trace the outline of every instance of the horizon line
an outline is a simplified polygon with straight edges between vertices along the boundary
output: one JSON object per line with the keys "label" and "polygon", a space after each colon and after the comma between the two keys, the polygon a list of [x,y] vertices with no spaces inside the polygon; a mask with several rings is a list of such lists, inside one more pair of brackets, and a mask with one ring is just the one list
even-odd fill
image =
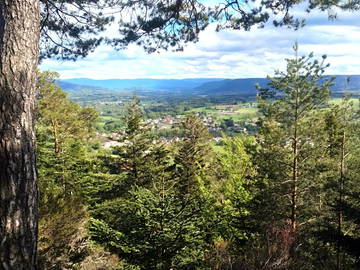
{"label": "horizon line", "polygon": [[[200,79],[228,79],[232,80],[237,79],[266,79],[267,77],[268,76],[262,77],[257,76],[255,77],[182,77],[184,78],[168,77],[161,78],[147,77],[127,78],[105,78],[99,79],[88,77],[80,77],[62,78],[57,79],[61,81],[67,80],[88,79],[96,81],[111,80],[179,80]],[[324,76],[360,76],[360,74],[324,74]]]}

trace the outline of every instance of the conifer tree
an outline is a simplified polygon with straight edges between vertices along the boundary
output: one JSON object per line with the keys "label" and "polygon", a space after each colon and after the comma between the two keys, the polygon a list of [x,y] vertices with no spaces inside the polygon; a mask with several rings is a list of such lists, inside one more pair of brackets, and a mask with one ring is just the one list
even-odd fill
{"label": "conifer tree", "polygon": [[[148,129],[144,127],[138,100],[134,97],[127,107],[124,118],[126,125],[124,139],[125,145],[116,148],[121,158],[117,160],[120,167],[119,173],[125,174],[121,177],[125,180],[124,190],[114,189],[112,196],[96,206],[92,211],[93,219],[90,226],[93,239],[124,259],[127,267],[133,266],[142,269],[202,269],[205,263],[205,254],[209,245],[209,232],[206,228],[207,224],[205,195],[201,196],[200,191],[202,186],[200,178],[204,165],[208,162],[203,155],[206,147],[204,134],[208,134],[206,129],[198,119],[192,118],[185,123],[187,137],[185,139],[180,149],[182,163],[178,163],[182,170],[172,164],[168,151],[161,146],[154,145],[148,133]],[[192,156],[185,154],[190,149]],[[189,163],[186,158],[190,159],[194,163]],[[185,170],[185,165],[190,171]],[[178,156],[174,159],[179,160]]]}
{"label": "conifer tree", "polygon": [[[210,135],[207,129],[199,118],[194,115],[188,115],[186,119],[181,123],[181,127],[184,132],[183,140],[180,142],[176,155],[175,153],[174,162],[176,167],[174,177],[178,179],[179,191],[184,195],[189,195],[197,192],[199,188],[199,178],[203,170],[209,167],[211,163],[211,150],[208,144],[208,140]],[[201,179],[205,181],[207,179]]]}
{"label": "conifer tree", "polygon": [[[40,57],[57,57],[61,59],[74,59],[86,56],[104,41],[118,48],[123,48],[134,42],[143,46],[147,51],[152,52],[160,48],[174,47],[181,50],[183,42],[198,41],[199,33],[215,20],[219,22],[218,29],[227,28],[248,30],[255,24],[263,26],[270,18],[269,13],[284,14],[283,18],[274,21],[275,25],[292,25],[296,27],[303,25],[303,21],[290,16],[290,9],[301,1],[284,0],[253,2],[251,7],[239,1],[228,2],[223,6],[219,3],[212,8],[208,8],[200,1],[185,0],[169,1],[139,1],[89,0],[85,1],[69,0],[15,0],[13,1],[0,1],[0,66],[2,73],[0,80],[1,95],[0,100],[2,131],[0,142],[0,170],[1,182],[8,191],[4,195],[0,194],[0,210],[7,220],[11,220],[11,226],[0,223],[2,236],[0,257],[6,267],[36,269],[37,215],[37,190],[35,160],[35,138],[33,124],[33,113],[35,98],[36,66]],[[308,2],[308,10],[316,9],[328,10],[335,6],[345,10],[359,10],[359,1],[334,1],[320,0]],[[114,20],[113,12],[118,13],[120,36],[109,39],[100,35]],[[12,232],[21,226],[20,237],[16,237]],[[29,199],[25,200],[19,199],[24,190]],[[19,212],[23,218],[16,218]],[[124,14],[132,14],[129,16],[120,16]],[[27,241],[32,243],[24,246]],[[15,204],[16,210],[12,210]]]}
{"label": "conifer tree", "polygon": [[[90,174],[93,168],[94,161],[88,154],[88,139],[92,137],[97,113],[93,108],[82,108],[68,99],[66,93],[56,86],[55,81],[57,74],[49,72],[39,73],[38,86],[38,98],[36,110],[37,114],[36,134],[38,143],[37,153],[40,202],[39,209],[40,216],[39,225],[39,245],[38,252],[40,269],[57,268],[68,268],[80,263],[90,254],[90,246],[87,233],[85,228],[88,217],[82,194],[84,181]],[[78,244],[83,241],[83,245]]]}
{"label": "conifer tree", "polygon": [[[329,94],[329,88],[332,83],[331,79],[324,79],[323,74],[328,65],[324,65],[325,55],[321,61],[312,60],[313,55],[299,57],[297,43],[294,47],[295,55],[294,59],[287,59],[287,67],[285,72],[277,71],[270,81],[268,88],[259,88],[259,106],[262,113],[260,139],[264,155],[263,171],[269,179],[269,192],[275,195],[274,200],[269,202],[276,205],[275,212],[268,215],[276,215],[278,220],[289,231],[289,241],[294,243],[289,245],[288,263],[294,258],[301,224],[307,224],[314,215],[313,207],[318,204],[318,189],[317,172],[313,169],[316,161],[321,155],[322,144],[318,144],[317,133],[319,126],[317,111],[326,105]],[[291,263],[295,268],[295,260]]]}
{"label": "conifer tree", "polygon": [[114,183],[114,197],[118,197],[122,192],[124,194],[134,186],[145,187],[147,188],[151,186],[154,179],[154,175],[161,173],[163,164],[166,159],[167,154],[161,144],[157,143],[152,134],[151,130],[145,122],[144,116],[141,108],[139,99],[134,95],[130,101],[125,107],[124,114],[122,118],[125,128],[122,135],[119,136],[119,142],[123,145],[114,147],[112,159],[111,163],[117,168],[115,172],[119,175],[118,183]]}
{"label": "conifer tree", "polygon": [[246,138],[236,137],[232,138],[224,138],[223,152],[218,153],[220,175],[219,188],[219,192],[221,199],[223,216],[221,222],[224,222],[223,227],[223,235],[225,239],[232,241],[236,241],[240,242],[248,237],[247,232],[244,225],[244,221],[249,214],[248,203],[252,199],[251,188],[254,184],[255,181],[256,171],[252,163],[250,155],[247,152],[245,148],[245,142]]}
{"label": "conifer tree", "polygon": [[91,229],[94,240],[101,244],[124,260],[125,265],[136,267],[140,269],[202,269],[208,244],[204,240],[207,235],[202,229],[204,219],[198,214],[199,206],[195,203],[184,204],[175,189],[172,179],[164,179],[160,182],[157,178],[157,183],[153,188],[133,187],[126,199],[109,201],[104,207],[99,207],[100,214],[95,211],[96,217],[102,217],[102,219],[94,219],[91,224]]}
{"label": "conifer tree", "polygon": [[[68,99],[66,93],[56,86],[55,79],[59,76],[55,73],[45,72],[39,75],[38,84],[38,102],[36,110],[37,114],[37,133],[39,148],[39,161],[40,185],[50,183],[50,179],[54,180],[56,185],[64,190],[64,194],[74,193],[74,186],[80,173],[79,168],[78,162],[85,160],[85,147],[87,140],[93,136],[94,132],[94,125],[99,113],[94,108],[82,108],[77,104]],[[68,175],[72,169],[74,175]],[[50,175],[45,177],[46,173]]]}
{"label": "conifer tree", "polygon": [[250,207],[250,203],[253,198],[256,179],[256,170],[252,163],[252,157],[248,148],[256,146],[256,141],[250,137],[235,137],[231,138],[223,136],[220,150],[216,154],[217,159],[216,172],[216,178],[212,186],[211,190],[216,196],[215,212],[216,220],[216,234],[212,248],[209,256],[209,260],[213,269],[229,269],[239,267],[240,255],[243,251],[248,252],[245,244],[253,241],[254,230],[249,227],[251,216]]}
{"label": "conifer tree", "polygon": [[[320,230],[316,234],[321,236],[320,239],[326,243],[331,243],[334,248],[328,252],[336,255],[331,259],[326,260],[328,265],[333,264],[335,269],[347,269],[354,262],[351,257],[347,256],[343,248],[344,244],[344,235],[351,235],[355,237],[357,234],[354,228],[354,220],[344,218],[344,212],[351,211],[354,196],[358,191],[359,182],[358,177],[360,172],[358,167],[359,161],[358,154],[359,150],[358,125],[357,115],[353,105],[348,98],[344,98],[340,104],[333,105],[324,115],[324,137],[327,143],[326,154],[322,161],[322,176],[325,182],[323,189],[323,206],[319,215]],[[350,207],[346,209],[345,205]]]}

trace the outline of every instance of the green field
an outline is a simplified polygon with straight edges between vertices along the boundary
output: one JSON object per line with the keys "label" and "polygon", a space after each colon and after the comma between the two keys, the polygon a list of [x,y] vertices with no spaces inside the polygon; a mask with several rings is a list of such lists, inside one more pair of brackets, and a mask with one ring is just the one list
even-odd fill
{"label": "green field", "polygon": [[117,117],[111,116],[105,115],[107,116],[100,116],[100,120],[101,122],[112,121],[116,121],[120,119]]}
{"label": "green field", "polygon": [[192,109],[188,112],[197,113],[203,113],[207,115],[213,116],[215,118],[219,120],[227,119],[231,119],[237,122],[240,121],[252,120],[256,120],[259,116],[258,112],[258,108],[252,103],[242,103],[244,104],[232,105],[217,105],[195,108]]}
{"label": "green field", "polygon": [[[192,106],[190,102],[184,104],[175,102],[170,104],[171,103],[156,101],[152,101],[146,100],[142,105],[145,113],[145,117],[153,119],[160,118],[170,115],[173,116],[177,116],[181,118],[190,113],[202,114],[212,118],[214,123],[217,125],[224,125],[229,119],[233,120],[234,124],[238,124],[249,129],[253,129],[254,123],[260,116],[259,110],[257,106],[256,102],[250,102],[234,104],[221,104],[211,103],[197,104]],[[113,104],[107,104],[103,102],[96,106],[103,114],[99,117],[98,126],[99,130],[110,132],[111,130],[115,130],[122,126],[121,116],[124,108],[124,103],[119,105]],[[331,105],[341,104],[343,98],[333,98],[328,102]],[[355,98],[350,98],[350,100],[356,109],[360,106],[359,99]],[[253,120],[253,123],[246,123]]]}
{"label": "green field", "polygon": [[[340,103],[344,100],[341,98],[332,98],[329,103],[333,105],[342,104]],[[355,107],[358,107],[359,105],[359,99],[357,98],[350,98],[349,101],[351,101]]]}

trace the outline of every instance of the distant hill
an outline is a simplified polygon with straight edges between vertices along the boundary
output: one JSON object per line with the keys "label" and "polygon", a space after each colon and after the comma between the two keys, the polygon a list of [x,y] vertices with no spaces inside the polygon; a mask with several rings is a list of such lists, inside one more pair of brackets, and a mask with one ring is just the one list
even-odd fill
{"label": "distant hill", "polygon": [[[255,96],[257,92],[255,85],[258,84],[263,87],[267,87],[268,80],[265,78],[247,78],[243,79],[225,79],[220,81],[210,82],[205,83],[195,88],[193,91],[200,95],[207,95],[211,96],[222,95],[239,95],[247,97],[250,96]],[[356,95],[360,95],[360,75],[352,75],[348,76],[342,75],[337,75],[334,81],[334,84],[331,88],[333,95],[338,95],[346,93],[351,93]],[[325,78],[329,78],[333,76],[325,76]],[[346,79],[350,78],[349,81]]]}
{"label": "distant hill", "polygon": [[82,91],[86,90],[99,91],[108,91],[110,90],[103,87],[98,86],[84,85],[80,84],[72,83],[62,80],[57,80],[56,83],[62,90],[67,91]]}
{"label": "distant hill", "polygon": [[220,81],[212,82],[208,82],[201,85],[194,89],[198,94],[203,95],[234,95],[251,96],[255,96],[257,91],[255,86],[257,83],[264,87],[268,84],[268,80],[264,78],[246,78],[244,79],[225,79]]}
{"label": "distant hill", "polygon": [[177,90],[190,89],[195,88],[207,82],[222,80],[223,79],[211,78],[182,79],[120,79],[100,80],[96,80],[85,78],[79,78],[75,79],[71,79],[61,80],[62,83],[66,83],[74,85],[80,85],[85,86],[98,87],[115,90],[143,89],[150,90],[170,90],[172,89]]}
{"label": "distant hill", "polygon": [[[333,92],[350,92],[360,94],[360,75],[336,75],[334,82],[335,85],[332,88]],[[348,80],[349,78],[349,82]]]}
{"label": "distant hill", "polygon": [[[66,91],[75,91],[84,92],[88,91],[97,92],[108,92],[116,90],[146,90],[156,94],[157,91],[164,91],[167,93],[181,93],[187,95],[218,96],[221,95],[234,95],[248,97],[254,97],[257,91],[255,87],[257,83],[265,87],[269,81],[265,78],[224,79],[216,78],[180,79],[123,79],[101,80],[96,80],[85,78],[78,79],[70,79],[57,81],[58,85]],[[337,75],[331,90],[334,96],[339,96],[345,93],[351,93],[357,96],[360,96],[360,75]],[[350,78],[349,82],[346,78]]]}

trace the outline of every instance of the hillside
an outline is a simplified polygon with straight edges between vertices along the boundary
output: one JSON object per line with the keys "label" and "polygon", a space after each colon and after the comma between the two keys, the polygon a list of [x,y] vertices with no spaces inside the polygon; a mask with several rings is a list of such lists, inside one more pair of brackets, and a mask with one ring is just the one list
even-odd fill
{"label": "hillside", "polygon": [[[223,95],[230,96],[235,95],[245,97],[255,97],[257,91],[254,85],[258,84],[264,87],[267,85],[268,80],[264,78],[222,79],[217,78],[211,79],[212,78],[186,79],[179,80],[173,79],[130,79],[96,80],[84,78],[74,79],[61,80],[57,82],[60,87],[66,91],[82,93],[90,92],[95,93],[110,93],[116,90],[131,90],[146,91],[150,95],[162,93],[167,95],[176,94],[180,94],[194,96],[219,96]],[[333,96],[339,96],[345,93],[350,93],[356,96],[360,95],[360,75],[352,75],[348,76],[342,75],[337,75],[334,81],[334,85],[331,87]]]}
{"label": "hillside", "polygon": [[[198,87],[194,89],[198,94],[205,95],[235,95],[252,96],[256,95],[256,89],[255,85],[258,84],[263,87],[267,87],[268,80],[265,78],[246,78],[244,79],[225,79],[220,81],[212,82],[205,83]],[[334,84],[331,88],[333,94],[337,95],[345,93],[351,93],[356,95],[360,95],[360,75],[352,75],[348,76],[342,75],[337,75],[334,81]],[[329,78],[333,76],[325,76]],[[350,80],[346,79],[350,78]]]}
{"label": "hillside", "polygon": [[247,78],[243,79],[225,79],[220,81],[212,82],[205,83],[198,87],[194,89],[198,94],[203,95],[210,95],[208,96],[217,95],[233,95],[252,96],[256,96],[256,90],[255,86],[257,83],[264,87],[267,85],[268,80],[264,78]]}
{"label": "hillside", "polygon": [[177,90],[190,89],[195,88],[205,83],[210,82],[218,81],[223,79],[213,78],[207,78],[185,79],[119,79],[99,80],[95,80],[87,78],[79,78],[75,79],[69,79],[63,80],[60,82],[74,85],[78,85],[105,88],[115,90],[143,89],[152,90],[168,90],[172,89]]}

